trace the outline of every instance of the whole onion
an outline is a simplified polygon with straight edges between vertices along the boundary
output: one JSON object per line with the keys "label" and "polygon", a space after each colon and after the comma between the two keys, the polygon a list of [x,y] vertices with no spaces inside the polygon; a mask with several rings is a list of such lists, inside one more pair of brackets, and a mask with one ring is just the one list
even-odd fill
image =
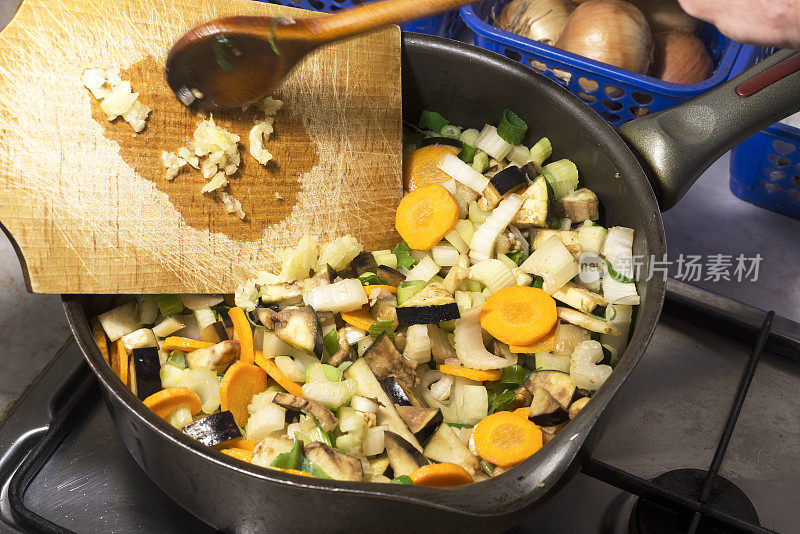
{"label": "whole onion", "polygon": [[712,75],[714,67],[713,62],[703,42],[696,36],[690,33],[682,32],[664,32],[655,35],[655,62],[653,66],[652,75],[664,81],[679,84],[694,84],[705,80]]}
{"label": "whole onion", "polygon": [[496,19],[494,25],[499,28],[552,46],[560,34],[570,14],[575,7],[571,0],[511,0]]}
{"label": "whole onion", "polygon": [[627,2],[620,0],[590,0],[579,5],[568,18],[560,36],[555,44],[557,48],[601,62],[642,74],[646,74],[652,61],[653,47],[653,39],[646,18],[639,9]]}
{"label": "whole onion", "polygon": [[643,12],[648,21],[652,34],[670,31],[695,32],[699,26],[699,21],[686,13],[681,7],[678,0],[628,0]]}

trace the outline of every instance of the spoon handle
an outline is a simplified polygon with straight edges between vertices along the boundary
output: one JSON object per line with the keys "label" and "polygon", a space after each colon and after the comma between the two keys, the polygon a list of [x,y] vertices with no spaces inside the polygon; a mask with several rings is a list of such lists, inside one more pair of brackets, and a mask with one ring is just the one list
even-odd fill
{"label": "spoon handle", "polygon": [[336,40],[373,30],[391,24],[396,24],[427,17],[446,11],[454,9],[473,2],[475,0],[384,0],[367,4],[329,16],[307,19],[309,29],[317,40],[323,41]]}

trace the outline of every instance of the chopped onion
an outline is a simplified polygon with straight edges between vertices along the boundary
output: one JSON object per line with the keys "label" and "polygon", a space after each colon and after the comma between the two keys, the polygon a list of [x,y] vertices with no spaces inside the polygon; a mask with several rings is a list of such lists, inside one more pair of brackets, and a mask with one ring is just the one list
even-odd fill
{"label": "chopped onion", "polygon": [[184,323],[174,316],[169,316],[160,322],[158,325],[154,326],[152,330],[155,335],[160,338],[164,338],[172,334],[185,327]]}
{"label": "chopped onion", "polygon": [[496,127],[487,124],[480,133],[475,143],[475,147],[483,151],[496,160],[502,160],[512,150],[513,146],[504,140],[497,132]]}
{"label": "chopped onion", "polygon": [[349,345],[353,345],[360,342],[366,338],[367,332],[358,328],[349,325],[344,327],[345,336]]}
{"label": "chopped onion", "polygon": [[[419,280],[427,282],[440,271],[440,266],[426,254],[411,270],[406,277],[406,281],[412,281]],[[363,295],[363,289],[359,289]],[[357,280],[356,282],[360,284]]]}
{"label": "chopped onion", "polygon": [[606,307],[606,321],[620,329],[621,335],[601,334],[601,343],[606,344],[615,349],[618,356],[621,357],[627,347],[628,335],[631,326],[633,309],[631,305],[613,304]]}
{"label": "chopped onion", "polygon": [[136,308],[136,302],[132,301],[99,315],[98,319],[110,341],[114,341],[136,330],[140,327],[139,314]]}
{"label": "chopped onion", "polygon": [[366,294],[360,281],[355,279],[346,279],[334,283],[313,288],[304,292],[303,297],[305,304],[312,306],[315,311],[331,311],[335,312],[352,311],[357,309],[368,303],[368,299]]}
{"label": "chopped onion", "polygon": [[430,391],[434,398],[440,401],[444,401],[450,398],[451,391],[454,381],[453,375],[443,374],[442,379],[431,384]]}
{"label": "chopped onion", "polygon": [[480,282],[491,289],[493,292],[511,286],[516,285],[516,279],[511,269],[500,260],[496,259],[486,259],[477,263],[470,268],[469,273],[469,278]]}
{"label": "chopped onion", "polygon": [[217,321],[214,311],[207,307],[205,308],[194,309],[194,314],[195,318],[198,324],[198,328],[201,330],[213,324]]}
{"label": "chopped onion", "polygon": [[446,267],[455,265],[458,263],[459,255],[459,251],[451,245],[439,243],[432,248],[431,252],[434,262],[439,265]]}
{"label": "chopped onion", "polygon": [[280,406],[270,403],[251,414],[247,421],[245,429],[246,435],[248,439],[259,441],[271,434],[283,430],[285,426],[286,410]]}
{"label": "chopped onion", "polygon": [[512,193],[497,206],[486,219],[484,223],[476,230],[470,243],[470,257],[475,260],[484,260],[490,258],[493,252],[494,244],[497,238],[506,228],[514,218],[524,202],[521,196]]}
{"label": "chopped onion", "polygon": [[578,274],[579,268],[578,264],[558,236],[552,236],[543,242],[523,263],[520,267],[524,272],[543,277],[543,289],[550,294],[554,293]]}
{"label": "chopped onion", "polygon": [[632,255],[632,249],[634,237],[634,230],[630,228],[615,226],[608,230],[601,252],[602,256],[611,262],[612,266],[617,267],[620,256],[627,256]]}
{"label": "chopped onion", "polygon": [[128,351],[131,351],[135,348],[158,347],[158,341],[156,336],[151,329],[145,328],[141,328],[122,337],[121,340]]}
{"label": "chopped onion", "polygon": [[192,310],[196,310],[204,308],[209,308],[218,304],[222,303],[224,299],[222,295],[195,295],[185,294],[180,296],[184,306]]}
{"label": "chopped onion", "polygon": [[489,183],[489,179],[484,176],[449,151],[442,156],[437,165],[440,170],[457,181],[478,193],[482,193],[485,188]]}
{"label": "chopped onion", "polygon": [[461,318],[455,321],[455,348],[457,356],[464,366],[477,370],[498,369],[512,366],[517,363],[517,356],[510,359],[497,356],[487,351],[484,346],[479,314],[481,308],[473,308],[461,314]]}
{"label": "chopped onion", "polygon": [[305,382],[305,377],[304,373],[291,357],[287,356],[276,356],[274,359],[275,364],[286,377],[295,382]]}
{"label": "chopped onion", "polygon": [[373,456],[382,453],[385,448],[385,429],[382,427],[374,427],[367,430],[363,443],[363,451],[365,456]]}
{"label": "chopped onion", "polygon": [[209,414],[217,410],[220,406],[220,400],[219,379],[216,373],[204,368],[189,369],[187,374],[177,386],[187,388],[197,393],[200,398],[203,412]]}
{"label": "chopped onion", "polygon": [[372,400],[362,396],[356,395],[351,399],[350,406],[356,410],[367,413],[377,413],[379,407],[377,403]]}
{"label": "chopped onion", "polygon": [[310,272],[317,262],[319,254],[319,239],[315,236],[304,234],[293,249],[286,251],[280,274],[282,280],[288,282],[305,279],[308,277]]}
{"label": "chopped onion", "polygon": [[603,278],[603,299],[610,304],[638,305],[641,301],[637,291],[635,283],[623,283],[618,281],[607,274]]}
{"label": "chopped onion", "polygon": [[418,324],[409,326],[406,335],[406,346],[402,355],[416,365],[429,361],[431,358],[431,341],[428,332],[428,325]]}

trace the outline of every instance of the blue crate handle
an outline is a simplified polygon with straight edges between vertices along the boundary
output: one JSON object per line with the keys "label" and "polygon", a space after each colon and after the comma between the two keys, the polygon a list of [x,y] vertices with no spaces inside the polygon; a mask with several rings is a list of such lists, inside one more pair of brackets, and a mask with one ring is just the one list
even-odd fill
{"label": "blue crate handle", "polygon": [[[651,179],[662,210],[671,208],[706,169],[727,151],[762,129],[800,110],[800,51],[782,50],[738,76],[686,103],[627,123],[620,128],[620,135],[637,151]],[[745,86],[759,80],[766,83],[760,90],[746,96],[738,94]],[[764,76],[775,79],[761,80]]]}

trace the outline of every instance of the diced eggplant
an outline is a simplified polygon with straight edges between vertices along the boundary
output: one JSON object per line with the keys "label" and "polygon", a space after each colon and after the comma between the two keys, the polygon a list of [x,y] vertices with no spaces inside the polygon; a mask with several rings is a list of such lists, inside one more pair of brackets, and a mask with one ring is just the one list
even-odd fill
{"label": "diced eggplant", "polygon": [[436,145],[445,145],[454,147],[460,149],[462,148],[463,144],[460,140],[452,138],[446,137],[426,137],[421,140],[417,148],[422,148],[427,146]]}
{"label": "diced eggplant", "polygon": [[602,346],[603,356],[602,360],[597,365],[607,365],[611,366],[615,358],[615,354],[611,347],[608,346],[604,344]]}
{"label": "diced eggplant", "polygon": [[577,231],[569,230],[556,230],[544,228],[535,228],[530,230],[531,246],[535,249],[542,245],[548,239],[554,236],[558,236],[561,241],[571,254],[576,257],[579,256],[582,251]]}
{"label": "diced eggplant", "polygon": [[377,322],[386,321],[391,323],[393,329],[396,329],[398,325],[397,310],[397,298],[389,293],[376,299],[370,310],[372,316]]}
{"label": "diced eggplant", "polygon": [[334,479],[349,481],[362,481],[363,477],[362,465],[360,460],[346,454],[338,452],[324,443],[317,442],[313,442],[305,446],[304,451],[304,456],[311,462],[320,468],[326,474]]}
{"label": "diced eggplant", "polygon": [[259,317],[263,325],[270,330],[274,331],[278,338],[291,346],[308,352],[312,352],[318,357],[322,357],[323,345],[323,338],[320,323],[315,311],[311,306],[304,306],[300,308],[285,309],[277,313],[267,308],[259,308]]}
{"label": "diced eggplant", "polygon": [[[553,219],[554,207],[554,194],[552,188],[543,175],[532,179],[532,183],[521,194],[523,200],[523,204],[511,223],[520,228],[529,228],[534,227],[545,228],[549,226]],[[524,166],[527,169],[530,164]]]}
{"label": "diced eggplant", "polygon": [[528,416],[531,421],[537,425],[546,427],[558,425],[569,420],[569,414],[550,394],[546,389],[537,385],[532,393],[532,400],[531,409]]}
{"label": "diced eggplant", "polygon": [[356,276],[358,276],[366,272],[371,272],[375,271],[377,264],[373,255],[371,252],[361,252],[352,260],[350,265],[352,268]]}
{"label": "diced eggplant", "polygon": [[183,427],[182,431],[206,446],[213,446],[231,439],[242,437],[241,431],[230,411],[228,410],[209,415]]}
{"label": "diced eggplant", "polygon": [[403,382],[408,386],[415,387],[420,383],[420,379],[414,369],[397,349],[394,344],[385,333],[382,333],[364,353],[363,357],[369,367],[378,380],[382,380],[391,377]]}
{"label": "diced eggplant", "polygon": [[340,328],[337,332],[338,344],[337,352],[333,354],[328,362],[329,365],[337,367],[342,363],[346,361],[355,361],[357,355],[354,349],[348,342],[345,330],[344,328]]}
{"label": "diced eggplant", "polygon": [[562,218],[568,218],[574,223],[580,223],[588,220],[595,221],[599,219],[599,201],[597,195],[592,191],[586,188],[581,188],[566,196],[558,200],[555,205],[555,212],[557,217]]}
{"label": "diced eggplant", "polygon": [[[277,456],[281,454],[290,452],[295,447],[295,440],[286,436],[267,436],[257,443],[253,451],[253,457],[250,463],[264,467],[270,467]],[[300,451],[302,455],[302,442],[299,442]]]}
{"label": "diced eggplant", "polygon": [[568,414],[570,419],[574,419],[578,414],[586,405],[589,401],[591,397],[582,397],[571,404],[569,408]]}
{"label": "diced eggplant", "polygon": [[378,266],[376,269],[376,274],[381,278],[391,285],[395,286],[399,286],[406,279],[405,275],[404,275],[395,269],[387,266]]}
{"label": "diced eggplant", "polygon": [[460,318],[458,307],[453,297],[441,283],[431,283],[397,307],[398,319],[401,325],[426,324],[434,324]]}
{"label": "diced eggplant", "polygon": [[406,392],[399,382],[392,377],[389,377],[382,380],[381,383],[384,390],[387,394],[392,402],[396,406],[411,406],[412,404]]}
{"label": "diced eggplant", "polygon": [[438,408],[430,408],[411,406],[396,405],[397,412],[404,421],[409,429],[415,436],[420,443],[424,445],[433,434],[443,420],[443,416]]}
{"label": "diced eggplant", "polygon": [[511,165],[496,174],[491,178],[490,182],[501,196],[519,189],[528,184],[525,172],[515,165]]}
{"label": "diced eggplant", "polygon": [[454,463],[461,466],[465,469],[472,475],[476,474],[480,469],[480,463],[478,459],[455,433],[451,427],[446,423],[441,423],[436,431],[428,442],[423,452],[426,457],[438,462],[447,462]]}
{"label": "diced eggplant", "polygon": [[287,302],[298,303],[302,301],[303,285],[297,282],[292,283],[282,283],[270,284],[261,286],[260,293],[260,299],[263,304],[271,304],[279,302]]}
{"label": "diced eggplant", "polygon": [[190,369],[204,368],[217,373],[223,373],[240,354],[241,345],[239,340],[225,340],[209,347],[195,350],[186,354],[186,360],[187,364]]}
{"label": "diced eggplant", "polygon": [[418,468],[429,463],[425,456],[418,451],[414,446],[402,437],[395,433],[390,431],[385,431],[384,434],[386,452],[394,477],[408,475]]}
{"label": "diced eggplant", "polygon": [[333,430],[336,426],[338,420],[334,414],[320,403],[312,399],[304,397],[300,397],[287,393],[279,392],[274,397],[273,402],[278,405],[293,411],[301,411],[306,414],[315,417],[319,423],[322,430],[326,432]]}
{"label": "diced eggplant", "polygon": [[520,386],[514,390],[515,398],[505,409],[511,411],[523,407],[527,407],[531,405],[532,399],[532,395],[524,386]]}
{"label": "diced eggplant", "polygon": [[372,465],[373,477],[384,475],[390,467],[388,458],[378,458],[370,461],[371,467]]}
{"label": "diced eggplant", "polygon": [[134,348],[132,351],[132,360],[134,368],[137,388],[136,392],[139,399],[143,400],[162,389],[160,374],[160,368],[161,370],[158,347],[148,347],[144,348]]}
{"label": "diced eggplant", "polygon": [[477,205],[480,210],[485,212],[489,212],[496,208],[502,199],[502,196],[491,182],[485,186],[482,195],[477,202]]}
{"label": "diced eggplant", "polygon": [[543,445],[545,445],[551,441],[563,427],[563,423],[558,425],[552,426],[542,426],[541,428],[543,441]]}
{"label": "diced eggplant", "polygon": [[213,326],[220,341],[224,341],[229,339],[228,331],[224,322],[220,320],[216,321],[218,322],[213,323],[212,327]]}
{"label": "diced eggplant", "polygon": [[[215,326],[216,323],[213,323],[199,330],[199,339],[202,341],[216,344],[224,340],[220,338],[220,337]],[[224,332],[224,326],[223,329]]]}
{"label": "diced eggplant", "polygon": [[572,402],[576,389],[576,387],[569,373],[551,370],[544,370],[531,373],[526,380],[524,384],[525,388],[535,395],[535,388],[538,386],[543,388],[559,403],[562,408],[567,409]]}

